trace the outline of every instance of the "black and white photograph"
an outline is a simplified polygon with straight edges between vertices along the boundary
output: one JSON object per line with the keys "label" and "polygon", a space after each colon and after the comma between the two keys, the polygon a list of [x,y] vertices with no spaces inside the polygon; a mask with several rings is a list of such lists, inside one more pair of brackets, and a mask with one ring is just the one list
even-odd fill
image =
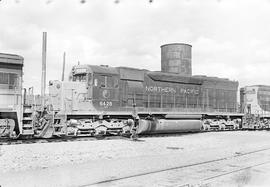
{"label": "black and white photograph", "polygon": [[217,187],[270,187],[270,0],[73,0],[0,0],[0,187]]}

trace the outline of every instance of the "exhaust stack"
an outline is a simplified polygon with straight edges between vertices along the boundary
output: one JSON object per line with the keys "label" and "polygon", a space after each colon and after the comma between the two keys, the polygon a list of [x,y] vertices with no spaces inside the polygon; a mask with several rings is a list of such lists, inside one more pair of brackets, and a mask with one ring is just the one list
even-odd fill
{"label": "exhaust stack", "polygon": [[43,32],[42,50],[42,69],[41,86],[41,94],[42,104],[41,102],[42,108],[44,108],[45,104],[45,97],[46,81],[46,60],[47,44],[47,32]]}

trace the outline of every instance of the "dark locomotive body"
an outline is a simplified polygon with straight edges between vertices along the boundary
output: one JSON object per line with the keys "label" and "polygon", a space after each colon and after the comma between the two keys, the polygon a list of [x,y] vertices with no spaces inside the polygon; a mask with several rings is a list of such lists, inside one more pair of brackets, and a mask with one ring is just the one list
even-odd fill
{"label": "dark locomotive body", "polygon": [[143,119],[150,116],[155,117],[155,119],[166,119],[169,114],[173,114],[177,115],[186,114],[190,115],[195,114],[201,115],[201,118],[216,118],[220,115],[222,118],[233,117],[239,117],[237,102],[237,96],[238,82],[215,77],[199,76],[192,76],[191,56],[191,45],[180,43],[174,43],[161,46],[161,72],[157,72],[134,68],[122,67],[116,67],[89,65],[78,65],[73,67],[69,77],[69,82],[51,81],[49,87],[51,100],[54,110],[60,115],[64,115],[67,120],[74,118],[80,119],[84,118],[93,119],[98,117],[103,119],[103,117],[120,119],[138,116]]}
{"label": "dark locomotive body", "polygon": [[[103,66],[77,65],[73,69],[70,78],[72,85],[81,85],[78,90],[73,86],[61,89],[60,83],[64,86],[68,84],[57,81],[51,82],[50,87],[58,85],[59,88],[55,87],[54,91],[60,93],[56,95],[61,96],[73,92],[73,106],[77,105],[85,106],[81,103],[88,103],[92,107],[82,107],[69,109],[70,113],[77,111],[129,111],[136,103],[136,108],[141,112],[167,111],[184,112],[195,112],[208,113],[210,112],[237,113],[237,94],[238,82],[220,78],[201,76],[195,76],[189,77],[172,74],[122,67],[115,68]],[[50,94],[54,96],[55,92]],[[64,100],[63,102],[68,102]]]}
{"label": "dark locomotive body", "polygon": [[[105,120],[111,119],[118,120],[121,124],[112,124],[112,132],[117,129],[115,125],[121,128],[125,125],[125,120],[132,119],[137,115],[141,120],[145,120],[151,116],[152,121],[142,122],[140,123],[150,127],[144,127],[140,129],[147,129],[147,133],[152,133],[149,129],[160,128],[158,125],[168,126],[162,131],[166,132],[173,126],[178,127],[169,131],[195,131],[200,131],[202,127],[202,118],[236,118],[241,116],[237,111],[237,94],[238,82],[214,77],[198,76],[183,76],[176,74],[160,72],[155,72],[139,69],[123,67],[116,67],[85,65],[78,65],[73,67],[70,77],[70,82],[50,81],[50,95],[52,99],[54,110],[57,111],[59,116],[64,115],[63,119],[71,120],[76,119],[76,124],[86,124],[82,121],[90,120],[92,122],[102,119]],[[191,120],[196,120],[195,127],[190,124],[190,128],[182,128],[180,124],[187,124]],[[168,120],[166,121],[158,121],[153,123],[153,120]],[[197,115],[193,119],[190,118],[191,115]],[[102,122],[102,126],[108,126]],[[54,101],[58,101],[56,106]],[[97,125],[92,125],[93,129]],[[182,121],[187,119],[186,123]],[[91,132],[96,131],[92,129]],[[173,118],[175,121],[169,118]]]}
{"label": "dark locomotive body", "polygon": [[[75,77],[77,76],[86,77],[79,80],[80,83],[84,82],[87,92],[81,102],[92,100],[93,110],[102,111],[128,111],[135,104],[140,112],[168,111],[175,112],[200,112],[204,113],[209,112],[217,112],[230,113],[237,112],[237,94],[238,82],[213,77],[199,76],[194,76],[190,77],[160,72],[153,72],[145,70],[136,69],[123,67],[115,68],[103,66],[77,66],[73,68],[71,80],[78,81]],[[74,72],[89,72],[87,73],[76,73]]]}

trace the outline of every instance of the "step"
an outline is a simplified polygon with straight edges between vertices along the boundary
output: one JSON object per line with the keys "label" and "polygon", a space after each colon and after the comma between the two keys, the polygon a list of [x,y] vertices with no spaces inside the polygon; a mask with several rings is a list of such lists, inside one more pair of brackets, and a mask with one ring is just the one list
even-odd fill
{"label": "step", "polygon": [[25,117],[24,116],[23,121],[32,121],[32,118],[30,117]]}
{"label": "step", "polygon": [[33,105],[29,104],[24,104],[23,107],[26,108],[32,108]]}
{"label": "step", "polygon": [[54,120],[63,120],[63,118],[59,117],[54,117]]}
{"label": "step", "polygon": [[52,126],[56,128],[60,127],[64,127],[66,125],[54,125]]}
{"label": "step", "polygon": [[53,136],[57,136],[61,137],[62,136],[66,136],[66,134],[62,132],[55,132],[54,131]]}
{"label": "step", "polygon": [[34,133],[34,131],[32,130],[22,130],[22,135],[33,135]]}
{"label": "step", "polygon": [[31,117],[32,115],[32,113],[23,113],[23,116],[26,117]]}
{"label": "step", "polygon": [[33,128],[33,125],[31,124],[23,124],[23,128]]}
{"label": "step", "polygon": [[22,113],[33,113],[33,110],[30,108],[24,108],[24,112]]}

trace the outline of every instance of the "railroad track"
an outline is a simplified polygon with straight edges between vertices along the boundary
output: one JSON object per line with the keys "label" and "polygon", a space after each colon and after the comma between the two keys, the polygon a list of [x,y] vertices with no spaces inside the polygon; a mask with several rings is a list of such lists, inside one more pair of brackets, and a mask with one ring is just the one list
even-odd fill
{"label": "railroad track", "polygon": [[[49,138],[45,139],[41,138],[25,139],[0,139],[0,145],[11,145],[24,144],[43,143],[52,143],[63,142],[82,141],[90,141],[107,140],[120,139],[125,140],[129,140],[131,139],[127,136],[110,136],[92,137],[86,137],[80,136],[78,137],[71,137],[53,138]],[[194,134],[196,133],[179,133],[177,134],[162,134],[144,135],[140,135],[139,138],[143,138],[160,137],[174,137],[186,135]]]}
{"label": "railroad track", "polygon": [[[227,175],[231,175],[237,173],[250,169],[255,168],[259,166],[262,166],[270,163],[270,159],[269,161],[263,162],[256,164],[251,165],[249,166],[234,170],[220,174],[216,175],[203,179],[202,185],[203,184],[208,185],[212,182],[219,178]],[[185,184],[187,185],[183,185],[182,187],[189,186],[191,185],[189,184]]]}
{"label": "railroad track", "polygon": [[[80,186],[81,187],[85,187],[101,185],[109,185],[114,183],[112,182],[118,182],[122,180],[130,179],[158,173],[171,171],[181,169],[190,168],[192,167],[210,165],[219,162],[226,161],[246,156],[264,152],[270,150],[270,146],[269,148],[260,149],[243,153],[238,152],[237,151],[235,155],[204,161],[191,164],[172,167],[143,173],[139,173],[132,175],[116,178],[101,181],[93,183]],[[205,178],[202,179],[200,185],[203,184],[208,184],[212,181],[220,177],[236,173],[241,171],[260,166],[270,163],[270,159],[266,160],[268,161],[261,162],[243,167],[219,174]],[[196,186],[197,184],[192,185],[194,184],[186,183],[188,184],[178,185],[179,186],[185,187],[188,186]]]}
{"label": "railroad track", "polygon": [[84,137],[80,136],[78,137],[69,137],[55,138],[41,139],[43,138],[25,139],[20,139],[22,140],[14,139],[4,139],[0,140],[0,145],[10,145],[25,144],[42,143],[51,143],[64,142],[81,141],[90,141],[105,140],[122,139],[127,139],[127,137],[119,136],[111,136],[93,137]]}
{"label": "railroad track", "polygon": [[[82,141],[87,141],[106,140],[121,139],[125,140],[130,138],[127,136],[122,136],[108,135],[106,136],[71,136],[73,137],[69,136],[58,138],[60,137],[48,138],[42,138],[22,139],[12,139],[6,138],[0,139],[0,145],[10,145],[23,144],[42,143],[52,143],[63,142]],[[201,133],[218,132],[232,132],[232,130],[211,130],[211,131],[190,132],[177,133],[161,134],[156,134],[140,135],[137,137],[142,138],[165,137],[172,137],[183,136],[193,134]],[[237,130],[233,130],[234,131],[269,131],[269,129],[239,129]]]}
{"label": "railroad track", "polygon": [[[121,139],[126,140],[130,140],[130,139],[127,134],[127,136],[122,136],[109,135],[105,136],[95,136],[97,137],[86,136],[62,137],[61,138],[57,137],[53,138],[46,138],[48,139],[43,138],[23,139],[0,139],[0,145],[9,145],[24,144],[43,143],[52,143],[63,142],[82,141],[89,141],[106,140]],[[174,137],[187,135],[201,133],[214,132],[212,131],[204,131],[202,132],[186,132],[180,133],[160,134],[155,134],[143,135],[139,135],[138,138],[144,138],[163,137]]]}
{"label": "railroad track", "polygon": [[[106,136],[94,136],[96,137],[90,136],[69,136],[58,138],[60,137],[50,138],[42,138],[22,139],[10,139],[6,138],[0,139],[0,145],[9,145],[24,144],[43,143],[52,143],[63,142],[82,141],[89,141],[104,140],[121,139],[125,140],[129,140],[129,136],[122,136],[108,135]],[[212,130],[212,131],[189,132],[178,133],[160,134],[158,134],[140,135],[137,137],[141,138],[145,138],[162,137],[172,137],[183,136],[193,134],[201,133],[218,132],[232,132],[232,130]],[[241,129],[237,130],[233,130],[234,131],[249,131],[251,130],[246,130]],[[261,129],[257,131],[262,131],[262,129]]]}

